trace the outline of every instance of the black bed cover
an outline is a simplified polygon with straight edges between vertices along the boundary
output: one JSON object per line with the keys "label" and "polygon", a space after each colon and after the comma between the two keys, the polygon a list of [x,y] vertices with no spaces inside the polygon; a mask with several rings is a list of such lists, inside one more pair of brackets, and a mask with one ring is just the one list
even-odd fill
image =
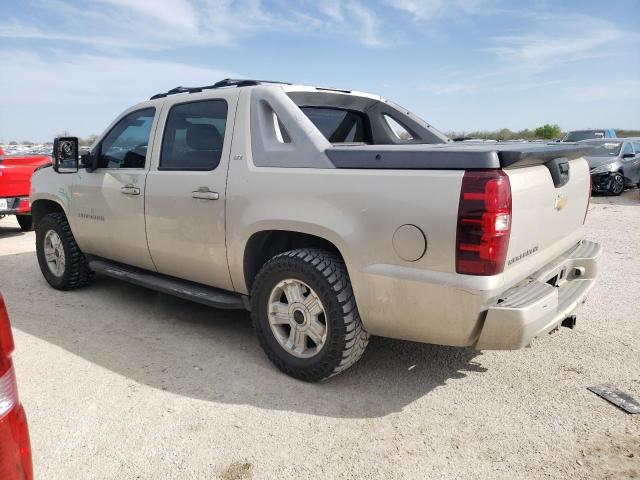
{"label": "black bed cover", "polygon": [[403,169],[426,170],[434,169],[451,170],[514,168],[543,164],[556,159],[574,159],[587,155],[591,148],[584,145],[558,143],[550,144],[521,142],[523,143],[477,143],[457,144],[453,143],[435,144],[369,145],[346,145],[334,146],[326,150],[327,155],[336,168],[353,169]]}

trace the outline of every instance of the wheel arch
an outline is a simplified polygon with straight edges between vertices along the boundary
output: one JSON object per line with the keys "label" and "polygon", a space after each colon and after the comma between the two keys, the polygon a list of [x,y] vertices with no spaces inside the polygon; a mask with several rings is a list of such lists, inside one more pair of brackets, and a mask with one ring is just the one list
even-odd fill
{"label": "wheel arch", "polygon": [[68,217],[66,211],[62,205],[58,202],[54,200],[46,198],[42,198],[34,201],[31,205],[31,213],[33,220],[33,224],[34,228],[38,226],[39,221],[46,215],[50,213],[59,212],[63,213]]}
{"label": "wheel arch", "polygon": [[281,253],[291,250],[302,248],[317,248],[326,250],[337,255],[344,260],[344,256],[338,247],[335,243],[321,236],[298,231],[286,230],[273,229],[269,230],[263,230],[253,233],[249,238],[245,245],[243,257],[243,270],[245,285],[248,292],[250,291],[256,276],[261,267],[271,258]]}

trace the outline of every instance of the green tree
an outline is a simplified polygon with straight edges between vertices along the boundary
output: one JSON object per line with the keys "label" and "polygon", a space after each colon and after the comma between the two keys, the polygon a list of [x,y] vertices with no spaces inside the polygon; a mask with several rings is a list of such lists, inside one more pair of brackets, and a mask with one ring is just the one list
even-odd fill
{"label": "green tree", "polygon": [[546,124],[544,126],[536,128],[534,132],[535,137],[545,139],[552,139],[561,137],[562,132],[561,128],[556,124],[552,125]]}

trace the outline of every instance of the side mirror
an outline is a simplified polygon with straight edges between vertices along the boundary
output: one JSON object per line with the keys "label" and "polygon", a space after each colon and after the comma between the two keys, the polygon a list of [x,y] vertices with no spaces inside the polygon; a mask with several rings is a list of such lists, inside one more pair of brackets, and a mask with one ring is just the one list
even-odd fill
{"label": "side mirror", "polygon": [[633,153],[626,153],[624,154],[623,154],[622,158],[631,158],[635,157],[635,154]]}
{"label": "side mirror", "polygon": [[54,139],[53,154],[53,169],[58,173],[64,174],[67,173],[76,173],[78,170],[79,159],[78,142],[78,137],[58,137]]}

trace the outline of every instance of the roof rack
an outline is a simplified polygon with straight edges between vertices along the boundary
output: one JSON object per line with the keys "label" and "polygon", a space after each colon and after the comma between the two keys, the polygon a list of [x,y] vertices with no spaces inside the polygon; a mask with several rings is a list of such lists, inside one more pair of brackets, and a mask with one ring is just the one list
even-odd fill
{"label": "roof rack", "polygon": [[183,93],[197,93],[205,90],[229,87],[240,87],[253,86],[265,84],[281,84],[290,85],[290,83],[277,81],[246,79],[235,79],[227,78],[210,85],[198,87],[186,87],[178,86],[164,93],[159,93],[151,97],[150,100],[167,97],[166,96]]}

